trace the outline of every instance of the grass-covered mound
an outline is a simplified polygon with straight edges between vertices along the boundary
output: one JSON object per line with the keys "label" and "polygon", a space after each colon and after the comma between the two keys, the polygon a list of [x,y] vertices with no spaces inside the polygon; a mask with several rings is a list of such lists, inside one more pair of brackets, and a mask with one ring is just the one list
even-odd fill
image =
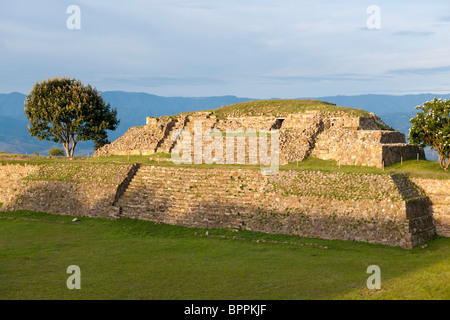
{"label": "grass-covered mound", "polygon": [[370,113],[361,109],[357,109],[337,106],[331,103],[318,100],[283,99],[279,100],[257,100],[239,103],[226,106],[216,109],[208,110],[221,119],[230,116],[234,117],[245,116],[259,116],[263,115],[268,116],[285,116],[289,114],[302,113],[306,111],[314,110],[325,111],[335,113],[343,112],[355,116],[369,116]]}

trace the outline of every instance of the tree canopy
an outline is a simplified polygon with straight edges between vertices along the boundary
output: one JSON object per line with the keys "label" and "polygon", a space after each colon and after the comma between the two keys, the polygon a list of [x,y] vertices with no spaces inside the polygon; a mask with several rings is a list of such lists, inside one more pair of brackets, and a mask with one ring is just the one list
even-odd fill
{"label": "tree canopy", "polygon": [[97,92],[96,88],[92,88],[89,84],[85,86],[78,80],[63,77],[45,80],[40,83],[36,83],[26,98],[25,105],[25,113],[30,123],[28,129],[31,135],[41,140],[46,140],[58,143],[62,143],[67,157],[73,157],[75,148],[79,141],[107,141],[107,130],[115,130],[120,122],[117,118],[117,109],[111,109],[110,104],[105,104],[100,93]]}
{"label": "tree canopy", "polygon": [[421,106],[417,106],[416,109],[420,109],[416,116],[410,120],[412,127],[410,128],[409,139],[411,143],[418,145],[421,147],[429,146],[438,152],[440,166],[447,170],[450,165],[450,100],[445,100],[434,98],[434,100],[426,102]]}

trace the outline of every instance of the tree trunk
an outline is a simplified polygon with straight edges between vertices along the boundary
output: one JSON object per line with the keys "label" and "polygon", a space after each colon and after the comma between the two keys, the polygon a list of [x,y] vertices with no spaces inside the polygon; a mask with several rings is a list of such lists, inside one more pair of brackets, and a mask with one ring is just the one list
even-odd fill
{"label": "tree trunk", "polygon": [[71,138],[72,145],[70,149],[70,157],[72,158],[74,154],[74,150],[76,145],[78,141],[75,140],[73,136]]}
{"label": "tree trunk", "polygon": [[450,164],[450,156],[446,156],[440,153],[438,153],[439,158],[439,162],[440,166],[446,170],[449,168]]}
{"label": "tree trunk", "polygon": [[67,157],[71,156],[70,155],[69,144],[69,142],[63,142],[63,146],[65,150],[66,156]]}
{"label": "tree trunk", "polygon": [[75,145],[73,144],[70,151],[70,157],[72,158],[74,154]]}

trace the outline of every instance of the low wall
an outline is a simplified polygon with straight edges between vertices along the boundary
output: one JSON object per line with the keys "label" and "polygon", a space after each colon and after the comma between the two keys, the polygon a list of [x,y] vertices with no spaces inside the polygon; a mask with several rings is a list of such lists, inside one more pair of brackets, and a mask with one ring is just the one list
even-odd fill
{"label": "low wall", "polygon": [[142,166],[119,202],[122,217],[144,219],[171,224],[205,228],[221,228],[242,229],[272,233],[283,233],[316,238],[353,240],[384,244],[409,248],[427,239],[435,233],[427,198],[422,196],[411,199],[406,194],[390,176],[383,175],[282,171],[273,176],[262,176],[258,170],[242,169],[202,169]]}
{"label": "low wall", "polygon": [[40,166],[24,164],[26,165],[15,165],[7,164],[5,165],[0,165],[0,203],[2,203],[4,208],[16,198],[24,188],[25,181],[21,180],[36,171]]}
{"label": "low wall", "polygon": [[332,129],[323,131],[317,138],[315,147],[312,151],[311,155],[324,160],[335,160],[342,165],[352,165],[373,166],[381,168],[403,160],[416,159],[418,153],[420,159],[425,159],[425,154],[419,147],[404,143],[405,137],[401,132],[382,130],[350,130]]}
{"label": "low wall", "polygon": [[450,180],[443,180],[420,178],[414,178],[414,177],[410,179],[425,192],[431,200],[434,220],[436,225],[436,233],[441,236],[450,237]]}
{"label": "low wall", "polygon": [[91,216],[96,217],[112,215],[117,208],[112,207],[119,186],[125,178],[132,166],[93,164],[50,164],[46,165],[32,166],[12,165],[0,166],[0,177],[10,177],[5,182],[0,190],[0,199],[3,204],[1,210],[5,211],[22,210],[40,211],[57,214],[63,214],[79,216]]}
{"label": "low wall", "polygon": [[349,173],[330,173],[314,171],[280,171],[274,176],[265,176],[257,169],[204,168],[122,165],[56,163],[45,165],[0,165],[0,177],[3,183],[0,187],[0,202],[4,203],[2,210],[10,211],[23,209],[68,215],[102,217],[109,216],[134,218],[194,227],[243,229],[271,233],[281,233],[308,237],[362,241],[409,248],[430,238],[435,232],[435,223],[440,235],[449,236],[449,180],[440,180],[413,178],[412,181],[401,175],[384,175]]}
{"label": "low wall", "polygon": [[425,155],[424,151],[417,146],[408,144],[400,144],[395,143],[395,144],[382,145],[382,150],[384,166],[388,166],[401,161],[412,159],[425,159]]}
{"label": "low wall", "polygon": [[56,181],[27,181],[26,188],[18,197],[14,203],[7,206],[8,211],[19,210],[27,210],[45,212],[56,214],[80,216],[101,217],[107,216],[113,214],[111,206],[114,200],[117,187],[111,185],[107,185],[91,183],[85,183],[81,184]]}
{"label": "low wall", "polygon": [[337,129],[323,131],[318,137],[315,146],[311,154],[314,157],[325,160],[336,160],[336,162],[342,165],[357,165],[382,167],[382,145],[378,143],[382,137],[381,131],[343,130]]}

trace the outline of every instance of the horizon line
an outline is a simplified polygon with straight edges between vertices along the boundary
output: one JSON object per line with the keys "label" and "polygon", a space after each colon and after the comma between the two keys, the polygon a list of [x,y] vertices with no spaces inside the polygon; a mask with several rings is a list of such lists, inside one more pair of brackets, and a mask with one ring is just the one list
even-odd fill
{"label": "horizon line", "polygon": [[[227,97],[234,97],[239,99],[260,100],[267,100],[298,99],[315,99],[331,97],[348,97],[371,96],[388,96],[397,97],[408,96],[431,95],[450,95],[450,92],[444,93],[438,93],[426,92],[418,93],[396,94],[378,93],[374,93],[348,94],[326,95],[319,96],[313,97],[302,97],[288,98],[282,97],[260,98],[255,98],[240,96],[232,95],[234,94],[196,96],[185,96],[177,95],[171,96],[159,95],[152,93],[140,91],[109,90],[103,91],[98,90],[99,93],[117,92],[126,93],[139,94],[143,94],[167,98],[204,98]],[[0,95],[19,94],[26,96],[28,94],[16,91],[13,91],[8,93],[0,93]]]}

